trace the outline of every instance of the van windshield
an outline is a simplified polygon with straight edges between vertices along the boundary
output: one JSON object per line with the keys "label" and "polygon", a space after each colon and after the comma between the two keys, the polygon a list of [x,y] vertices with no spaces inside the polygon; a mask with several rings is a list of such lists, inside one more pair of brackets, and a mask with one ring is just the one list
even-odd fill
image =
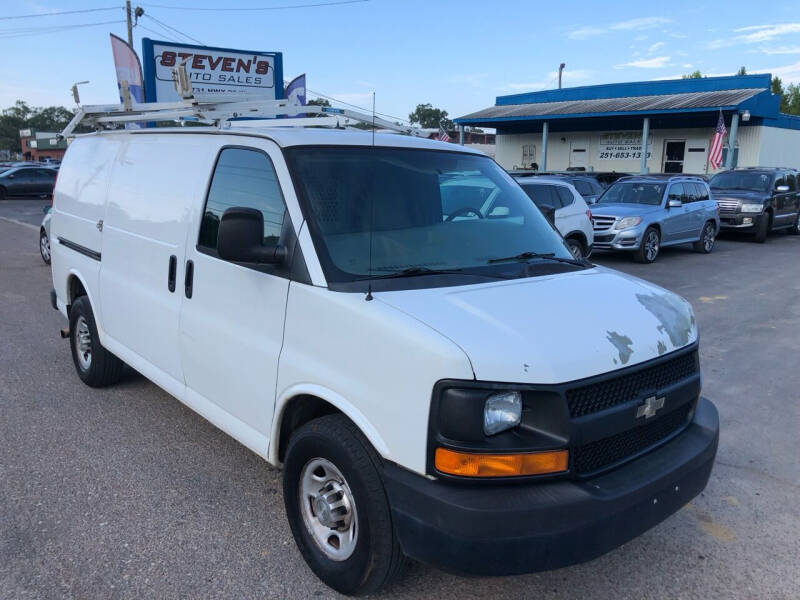
{"label": "van windshield", "polygon": [[664,193],[665,185],[660,183],[638,182],[618,182],[611,185],[598,200],[598,203],[622,203],[631,204],[660,205]]}
{"label": "van windshield", "polygon": [[[456,271],[472,278],[469,282],[482,282],[478,277],[517,277],[534,275],[532,264],[547,263],[570,269],[583,267],[562,262],[573,258],[563,241],[512,178],[488,157],[457,152],[382,147],[339,146],[335,147],[295,147],[285,151],[323,269],[329,282],[351,282],[373,276],[405,274],[425,278],[434,271]],[[513,258],[528,252],[527,257]]]}

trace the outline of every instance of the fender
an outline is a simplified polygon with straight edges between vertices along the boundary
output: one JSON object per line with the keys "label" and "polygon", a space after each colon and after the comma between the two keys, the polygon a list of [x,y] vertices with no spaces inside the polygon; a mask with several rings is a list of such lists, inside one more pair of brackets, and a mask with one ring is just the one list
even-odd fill
{"label": "fender", "polygon": [[[67,299],[65,306],[73,300],[69,298],[69,287],[67,283],[72,276],[76,277],[82,285],[90,302],[94,316],[95,324],[98,334],[100,343],[106,347],[106,335],[102,323],[102,315],[101,308],[93,293],[93,287],[87,284],[85,277],[74,268],[70,268],[65,283],[66,291],[65,296]],[[99,271],[97,274],[99,284]]]}
{"label": "fender", "polygon": [[278,466],[280,462],[278,456],[278,451],[280,443],[280,428],[286,407],[293,398],[302,395],[308,395],[315,396],[331,404],[352,420],[381,456],[389,458],[389,449],[382,437],[365,416],[351,403],[339,394],[323,386],[309,383],[302,383],[291,386],[280,394],[276,400],[268,451],[268,459],[271,464]]}

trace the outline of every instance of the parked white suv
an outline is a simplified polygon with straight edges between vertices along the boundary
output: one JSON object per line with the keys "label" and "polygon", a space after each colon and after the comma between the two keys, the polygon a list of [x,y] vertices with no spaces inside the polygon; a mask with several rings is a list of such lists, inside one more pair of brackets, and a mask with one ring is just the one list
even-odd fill
{"label": "parked white suv", "polygon": [[342,593],[376,591],[397,573],[405,556],[471,575],[510,574],[555,568],[591,559],[642,533],[680,508],[706,486],[716,453],[719,421],[713,404],[701,396],[696,322],[688,302],[650,283],[574,259],[562,240],[513,179],[490,158],[455,145],[401,136],[313,129],[134,129],[80,136],[68,148],[58,177],[51,227],[54,306],[69,318],[70,349],[79,378],[92,387],[116,383],[126,363],[274,465],[283,465],[286,514],[303,557],[321,580]]}
{"label": "parked white suv", "polygon": [[553,221],[555,226],[564,238],[573,256],[578,259],[590,256],[593,247],[594,235],[590,210],[584,199],[573,185],[561,179],[542,176],[537,178],[523,177],[516,178],[522,188],[541,211]]}

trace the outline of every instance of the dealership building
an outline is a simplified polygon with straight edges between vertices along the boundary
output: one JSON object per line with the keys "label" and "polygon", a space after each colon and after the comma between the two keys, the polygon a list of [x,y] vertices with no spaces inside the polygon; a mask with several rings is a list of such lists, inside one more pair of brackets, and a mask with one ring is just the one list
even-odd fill
{"label": "dealership building", "polygon": [[[721,111],[727,129],[722,167],[775,166],[800,168],[800,117],[779,113],[780,96],[770,93],[770,74],[621,83],[549,90],[496,97],[496,105],[456,119],[461,132],[467,127],[496,128],[496,160],[506,169],[531,168],[535,163],[539,170],[584,170],[630,172],[677,172],[707,174],[717,172],[709,166],[708,152]],[[646,155],[642,151],[642,139],[646,141]]]}

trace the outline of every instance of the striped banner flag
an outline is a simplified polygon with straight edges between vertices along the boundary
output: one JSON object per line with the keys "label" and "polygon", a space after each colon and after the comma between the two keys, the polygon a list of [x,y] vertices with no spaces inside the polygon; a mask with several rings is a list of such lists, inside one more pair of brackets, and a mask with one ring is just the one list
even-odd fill
{"label": "striped banner flag", "polygon": [[723,140],[727,133],[722,112],[720,109],[718,122],[711,143],[709,151],[709,165],[714,169],[719,169],[722,163]]}
{"label": "striped banner flag", "polygon": [[438,137],[438,141],[448,142],[452,141],[451,140],[451,139],[444,127],[440,122]]}

